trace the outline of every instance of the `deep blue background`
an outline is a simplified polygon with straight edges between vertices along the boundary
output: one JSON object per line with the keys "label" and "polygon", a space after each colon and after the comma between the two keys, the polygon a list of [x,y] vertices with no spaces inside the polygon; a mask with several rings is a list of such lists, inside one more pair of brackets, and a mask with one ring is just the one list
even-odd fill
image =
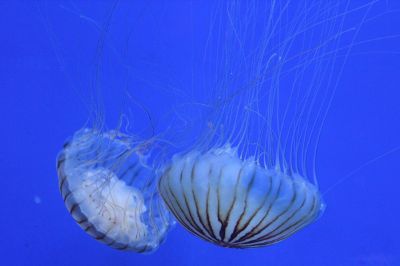
{"label": "deep blue background", "polygon": [[[55,157],[65,139],[86,122],[89,108],[84,102],[90,92],[96,61],[96,47],[101,31],[97,27],[103,23],[112,6],[111,2],[68,2],[0,1],[0,111],[1,117],[0,176],[1,228],[0,265],[280,265],[400,265],[399,192],[400,152],[390,154],[365,167],[324,196],[328,206],[324,216],[314,224],[285,241],[267,248],[247,250],[222,249],[197,239],[178,226],[170,234],[165,244],[155,254],[145,255],[118,252],[98,243],[86,235],[69,217],[58,191],[55,167]],[[356,46],[344,72],[321,138],[318,165],[321,189],[327,189],[343,176],[372,159],[400,145],[400,37],[390,37],[400,33],[400,15],[395,2],[387,1],[391,11],[366,24],[358,40],[368,40],[382,36],[386,38]],[[128,81],[131,93],[151,109],[155,109],[154,117],[168,109],[166,101],[185,94],[185,87],[190,87],[190,69],[192,54],[196,49],[196,41],[208,32],[208,5],[199,1],[153,1],[147,4],[138,1],[127,10],[116,9],[107,44],[108,54],[101,56],[107,69],[100,75],[106,101],[105,108],[113,127],[125,95],[118,88],[127,86],[127,76],[135,76]],[[145,123],[138,118],[137,124]]]}

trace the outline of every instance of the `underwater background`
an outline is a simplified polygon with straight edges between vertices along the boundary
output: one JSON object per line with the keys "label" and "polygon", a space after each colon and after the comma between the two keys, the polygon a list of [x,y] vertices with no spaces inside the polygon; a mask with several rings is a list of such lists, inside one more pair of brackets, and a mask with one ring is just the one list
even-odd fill
{"label": "underwater background", "polygon": [[[148,114],[161,130],[168,127],[168,121],[161,120],[176,102],[194,100],[207,94],[207,90],[192,92],[194,70],[211,27],[211,12],[214,1],[120,1],[115,8],[115,1],[0,1],[0,110],[2,121],[0,159],[1,211],[2,238],[0,252],[0,265],[290,265],[400,265],[399,193],[400,149],[400,100],[400,3],[396,1],[376,1],[369,15],[371,19],[364,24],[357,37],[358,44],[353,48],[340,79],[339,85],[323,129],[319,146],[317,171],[321,191],[330,190],[324,197],[327,207],[324,216],[283,242],[264,248],[242,250],[221,248],[194,237],[177,224],[157,251],[147,255],[117,251],[95,241],[84,233],[75,223],[66,210],[58,189],[55,159],[65,140],[87,122],[93,102],[93,91],[100,87],[103,107],[108,128],[117,127],[120,114],[128,108],[132,113],[134,130],[143,129],[143,137],[148,136]],[[106,39],[99,54],[99,41],[105,33]],[[349,1],[360,6],[372,1]],[[358,18],[349,13],[349,21]],[[347,176],[343,182],[335,183]]]}

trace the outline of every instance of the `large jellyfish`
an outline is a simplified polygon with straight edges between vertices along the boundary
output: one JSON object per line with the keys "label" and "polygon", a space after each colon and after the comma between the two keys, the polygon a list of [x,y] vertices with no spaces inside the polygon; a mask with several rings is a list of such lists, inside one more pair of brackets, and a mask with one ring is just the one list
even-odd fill
{"label": "large jellyfish", "polygon": [[140,252],[150,252],[156,249],[164,239],[171,225],[171,220],[168,212],[160,201],[156,188],[156,178],[155,171],[145,163],[145,158],[141,155],[144,143],[134,141],[133,137],[121,133],[116,130],[105,132],[95,129],[84,128],[76,132],[71,140],[67,141],[57,159],[57,167],[59,178],[59,187],[66,206],[71,215],[81,228],[95,239],[116,249]]}
{"label": "large jellyfish", "polygon": [[[165,167],[158,186],[164,201],[181,225],[198,237],[224,247],[246,248],[270,245],[285,239],[312,222],[323,213],[324,205],[317,183],[315,166],[318,144],[324,122],[336,89],[338,80],[349,51],[371,5],[354,7],[347,1],[229,1],[218,6],[215,15],[214,35],[210,34],[208,42],[223,43],[216,51],[206,47],[207,57],[219,60],[209,72],[216,76],[215,89],[210,94],[215,100],[204,116],[205,132],[193,146],[175,156]],[[361,18],[351,25],[346,21],[346,14],[355,13]]]}

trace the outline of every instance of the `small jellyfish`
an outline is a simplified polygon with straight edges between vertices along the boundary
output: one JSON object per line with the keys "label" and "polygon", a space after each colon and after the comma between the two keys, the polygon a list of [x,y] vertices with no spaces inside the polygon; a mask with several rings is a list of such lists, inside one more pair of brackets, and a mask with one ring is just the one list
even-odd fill
{"label": "small jellyfish", "polygon": [[115,131],[103,132],[93,129],[84,128],[76,132],[71,140],[65,144],[57,159],[57,168],[59,179],[59,187],[62,197],[69,212],[82,229],[97,240],[119,250],[125,250],[139,252],[151,252],[158,248],[164,239],[171,225],[170,215],[160,200],[155,186],[156,182],[156,176],[154,170],[145,164],[144,159],[140,152],[140,143],[133,142],[132,138]]}

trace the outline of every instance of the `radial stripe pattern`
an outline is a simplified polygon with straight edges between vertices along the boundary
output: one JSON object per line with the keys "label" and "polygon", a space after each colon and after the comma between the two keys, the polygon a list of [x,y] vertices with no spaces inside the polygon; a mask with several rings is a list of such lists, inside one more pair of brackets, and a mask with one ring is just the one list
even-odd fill
{"label": "radial stripe pattern", "polygon": [[224,247],[243,248],[257,247],[270,245],[285,239],[316,219],[323,209],[323,205],[318,189],[298,175],[288,176],[279,171],[265,169],[250,160],[246,161],[241,160],[231,148],[221,148],[212,150],[206,153],[192,152],[182,156],[176,156],[165,170],[159,182],[159,190],[167,206],[181,224],[192,233],[205,240]]}

